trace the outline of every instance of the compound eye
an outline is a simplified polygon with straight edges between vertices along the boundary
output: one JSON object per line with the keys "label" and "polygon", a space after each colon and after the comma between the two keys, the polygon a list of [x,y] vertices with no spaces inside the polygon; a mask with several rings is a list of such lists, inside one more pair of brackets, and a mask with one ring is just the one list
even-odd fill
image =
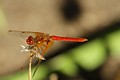
{"label": "compound eye", "polygon": [[34,44],[34,40],[32,36],[29,36],[27,40],[26,41],[27,44],[29,45],[33,45]]}

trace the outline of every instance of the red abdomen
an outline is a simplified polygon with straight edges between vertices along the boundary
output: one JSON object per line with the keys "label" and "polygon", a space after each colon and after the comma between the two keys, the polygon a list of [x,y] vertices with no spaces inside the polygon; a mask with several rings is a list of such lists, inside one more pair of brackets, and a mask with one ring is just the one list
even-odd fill
{"label": "red abdomen", "polygon": [[65,37],[53,36],[49,36],[54,40],[65,41],[78,42],[84,42],[89,40],[85,38],[77,38]]}

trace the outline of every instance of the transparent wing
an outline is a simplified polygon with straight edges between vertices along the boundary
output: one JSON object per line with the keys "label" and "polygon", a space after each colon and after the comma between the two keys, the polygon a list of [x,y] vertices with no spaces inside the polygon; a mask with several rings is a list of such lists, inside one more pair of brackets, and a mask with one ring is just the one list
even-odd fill
{"label": "transparent wing", "polygon": [[45,33],[37,32],[25,31],[20,31],[14,30],[10,30],[9,29],[8,34],[18,37],[20,37],[24,38],[30,36],[36,36],[38,34],[43,34]]}

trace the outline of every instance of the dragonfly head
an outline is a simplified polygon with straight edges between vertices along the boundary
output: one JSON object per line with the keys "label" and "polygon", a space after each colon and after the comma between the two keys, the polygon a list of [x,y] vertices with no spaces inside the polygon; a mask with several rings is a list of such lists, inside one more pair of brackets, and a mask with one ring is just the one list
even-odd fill
{"label": "dragonfly head", "polygon": [[27,44],[29,45],[33,45],[34,43],[34,38],[31,36],[29,36],[26,41]]}

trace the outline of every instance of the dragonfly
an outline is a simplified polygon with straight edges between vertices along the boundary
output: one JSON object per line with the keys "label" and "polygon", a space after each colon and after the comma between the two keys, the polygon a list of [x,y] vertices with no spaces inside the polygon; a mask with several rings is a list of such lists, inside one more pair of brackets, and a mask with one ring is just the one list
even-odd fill
{"label": "dragonfly", "polygon": [[[46,33],[39,32],[25,31],[10,30],[7,32],[11,35],[17,36],[16,35],[19,37],[26,37],[26,42],[27,46],[25,46],[21,45],[22,49],[21,52],[28,52],[30,53],[29,64],[29,73],[28,80],[32,80],[31,72],[31,68],[32,60],[34,56],[39,59],[38,64],[37,62],[37,66],[41,61],[41,60],[45,60],[45,59],[44,57],[48,49],[53,45],[54,41],[62,41],[77,42],[85,42],[89,40],[86,38],[78,38],[64,37],[52,35],[50,35]],[[36,68],[33,75],[34,75],[37,69],[38,68]]]}

